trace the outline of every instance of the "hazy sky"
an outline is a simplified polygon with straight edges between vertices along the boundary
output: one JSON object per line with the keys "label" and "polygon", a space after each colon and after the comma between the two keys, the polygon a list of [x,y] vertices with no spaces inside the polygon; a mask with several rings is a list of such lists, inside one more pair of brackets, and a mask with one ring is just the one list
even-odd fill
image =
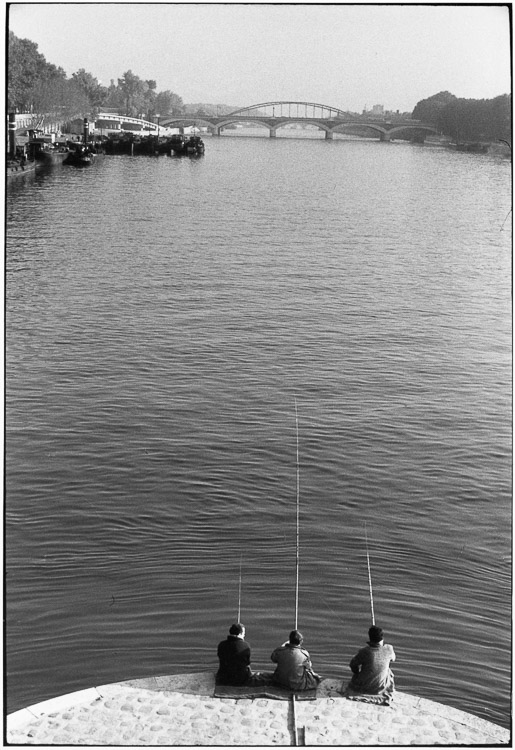
{"label": "hazy sky", "polygon": [[181,96],[185,103],[216,103],[240,106],[281,100],[316,102],[355,112],[379,103],[391,110],[411,111],[418,101],[446,89],[460,98],[490,98],[510,91],[510,47],[508,10],[506,6],[455,5],[317,4],[155,3],[15,3],[10,6],[9,27],[18,37],[33,40],[47,61],[63,67],[68,76],[83,67],[106,85],[129,69],[142,79],[156,79],[158,91],[169,89]]}

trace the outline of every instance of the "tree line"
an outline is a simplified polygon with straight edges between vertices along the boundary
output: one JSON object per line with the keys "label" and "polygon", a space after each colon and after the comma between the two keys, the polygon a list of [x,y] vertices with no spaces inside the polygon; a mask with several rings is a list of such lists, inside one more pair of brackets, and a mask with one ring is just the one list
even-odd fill
{"label": "tree line", "polygon": [[490,99],[472,99],[458,98],[446,90],[433,96],[418,102],[413,111],[412,117],[432,125],[444,135],[451,137],[458,143],[469,141],[493,141],[502,139],[511,142],[511,96],[506,94]]}
{"label": "tree line", "polygon": [[169,90],[158,92],[155,80],[144,80],[129,70],[108,86],[104,86],[90,73],[81,68],[68,78],[64,70],[46,61],[34,42],[16,37],[13,32],[9,32],[7,59],[7,103],[9,112],[31,112],[49,121],[91,116],[106,108],[114,108],[124,115],[153,120],[157,114],[180,114],[186,110],[181,96]]}
{"label": "tree line", "polygon": [[[182,114],[188,111],[199,114],[212,108],[207,105],[195,108],[187,107],[179,95],[169,90],[158,92],[155,80],[144,80],[129,70],[105,87],[90,73],[81,68],[68,78],[64,70],[46,61],[34,42],[16,37],[13,32],[9,32],[7,61],[8,65],[7,95],[9,111],[30,112],[39,115],[41,122],[61,121],[78,117],[94,116],[103,109],[112,107],[124,115],[153,120],[156,115]],[[433,125],[443,134],[458,141],[511,139],[511,97],[506,94],[490,100],[460,99],[446,90],[417,103],[412,114],[413,118]],[[230,110],[220,106],[221,115]]]}

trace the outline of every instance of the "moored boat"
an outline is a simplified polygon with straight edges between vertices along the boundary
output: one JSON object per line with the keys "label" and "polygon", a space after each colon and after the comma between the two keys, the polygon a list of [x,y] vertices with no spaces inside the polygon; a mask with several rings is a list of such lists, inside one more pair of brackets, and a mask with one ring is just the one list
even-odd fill
{"label": "moored boat", "polygon": [[62,164],[76,166],[89,166],[92,162],[94,158],[94,155],[86,145],[79,143],[73,143]]}
{"label": "moored boat", "polygon": [[133,156],[140,155],[153,155],[164,152],[162,139],[158,139],[154,136],[141,136],[129,133],[118,135],[110,135],[107,139],[104,145],[105,154],[125,154]]}
{"label": "moored boat", "polygon": [[15,113],[9,113],[8,146],[6,157],[6,175],[8,179],[14,178],[18,178],[35,173],[36,164],[32,156],[27,154],[25,143],[18,143],[17,139]]}
{"label": "moored boat", "polygon": [[204,143],[200,136],[192,135],[188,137],[181,134],[173,134],[168,141],[171,155],[200,155],[204,154],[205,148]]}
{"label": "moored boat", "polygon": [[69,150],[67,146],[63,144],[56,144],[54,145],[38,141],[29,142],[29,152],[32,152],[35,159],[49,165],[61,164],[67,157],[69,153]]}
{"label": "moored boat", "polygon": [[17,158],[8,158],[6,161],[6,174],[8,179],[15,178],[20,178],[27,175],[36,173],[36,162],[33,160],[28,160],[23,157]]}
{"label": "moored boat", "polygon": [[205,149],[204,143],[200,136],[191,136],[186,142],[186,150],[188,154],[193,155],[200,155],[204,153]]}

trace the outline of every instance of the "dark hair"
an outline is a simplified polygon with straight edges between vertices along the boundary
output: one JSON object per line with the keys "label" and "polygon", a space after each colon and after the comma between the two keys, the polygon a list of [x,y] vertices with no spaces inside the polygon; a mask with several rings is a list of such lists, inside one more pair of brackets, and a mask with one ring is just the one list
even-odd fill
{"label": "dark hair", "polygon": [[232,624],[228,632],[232,635],[239,635],[243,633],[244,627],[241,623],[235,623],[237,624]]}
{"label": "dark hair", "polygon": [[375,643],[379,643],[383,638],[383,630],[377,626],[373,626],[369,628],[368,634],[370,642]]}
{"label": "dark hair", "polygon": [[298,630],[294,630],[290,632],[289,639],[290,644],[295,645],[300,645],[303,640],[303,636]]}

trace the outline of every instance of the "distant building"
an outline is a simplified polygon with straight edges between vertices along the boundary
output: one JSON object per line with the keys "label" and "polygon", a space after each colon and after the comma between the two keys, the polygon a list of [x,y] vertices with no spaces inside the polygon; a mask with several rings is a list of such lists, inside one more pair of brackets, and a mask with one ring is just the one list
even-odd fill
{"label": "distant building", "polygon": [[363,111],[363,115],[382,116],[384,115],[384,105],[378,104],[372,106],[371,110],[367,110],[367,106],[365,104],[365,107]]}

